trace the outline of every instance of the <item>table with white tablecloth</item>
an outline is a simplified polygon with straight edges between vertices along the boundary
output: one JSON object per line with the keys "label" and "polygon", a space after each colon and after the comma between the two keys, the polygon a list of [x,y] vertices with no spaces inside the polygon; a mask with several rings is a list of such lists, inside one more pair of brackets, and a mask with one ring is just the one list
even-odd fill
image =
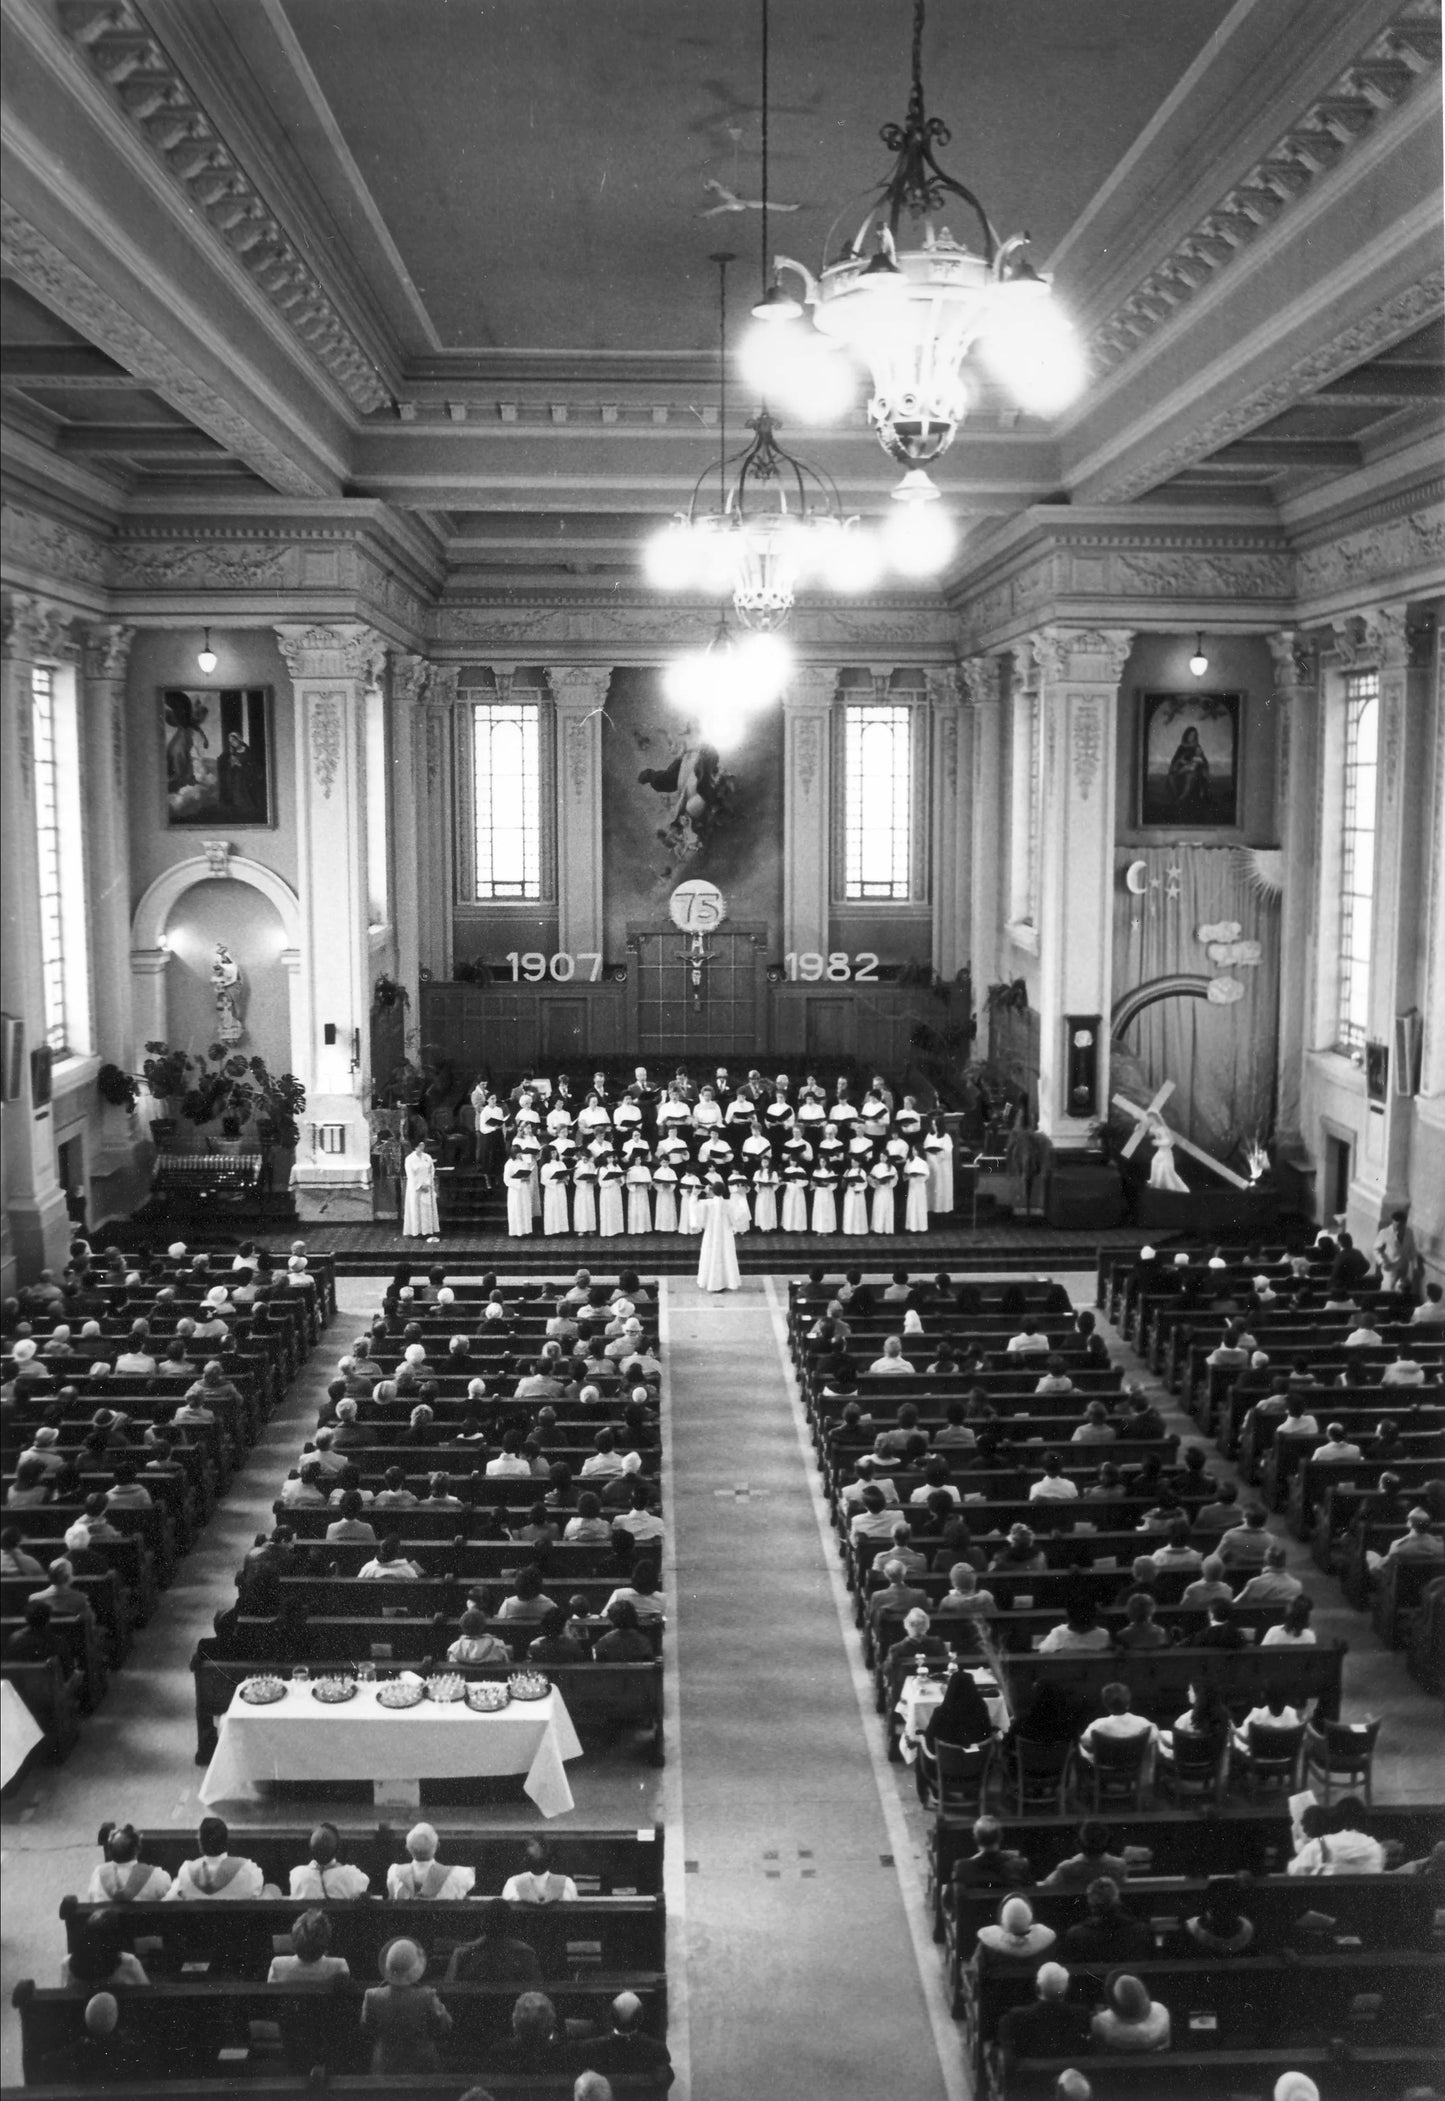
{"label": "table with white tablecloth", "polygon": [[[912,1764],[917,1756],[917,1745],[937,1707],[942,1703],[947,1688],[948,1678],[931,1675],[925,1677],[915,1674],[904,1680],[895,1709],[902,1723],[900,1747],[905,1762]],[[980,1692],[994,1728],[1001,1732],[1007,1727],[1009,1718],[1006,1701],[991,1672],[980,1669],[971,1673]]]}
{"label": "table with white tablecloth", "polygon": [[18,1772],[31,1751],[44,1740],[44,1731],[13,1684],[7,1679],[0,1681],[0,1786],[8,1785]]}
{"label": "table with white tablecloth", "polygon": [[524,1774],[524,1789],[545,1817],[561,1815],[574,1807],[563,1761],[581,1756],[581,1746],[561,1694],[555,1688],[541,1701],[514,1701],[497,1713],[478,1712],[463,1703],[440,1703],[427,1699],[407,1710],[378,1706],[376,1685],[362,1684],[349,1702],[330,1706],[314,1699],[308,1684],[290,1681],[281,1700],[269,1705],[251,1705],[237,1692],[219,1725],[219,1741],[199,1793],[203,1803],[243,1798],[267,1781],[371,1780],[381,1784]]}

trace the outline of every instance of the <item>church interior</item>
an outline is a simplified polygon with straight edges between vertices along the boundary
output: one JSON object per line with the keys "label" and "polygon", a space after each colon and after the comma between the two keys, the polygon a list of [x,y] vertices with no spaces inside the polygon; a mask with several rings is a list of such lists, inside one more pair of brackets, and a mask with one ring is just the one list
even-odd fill
{"label": "church interior", "polygon": [[952,2101],[1428,2101],[1445,2083],[1445,742],[1441,16],[1433,0],[0,0],[0,1069],[3,1472],[0,2093],[487,2095]]}

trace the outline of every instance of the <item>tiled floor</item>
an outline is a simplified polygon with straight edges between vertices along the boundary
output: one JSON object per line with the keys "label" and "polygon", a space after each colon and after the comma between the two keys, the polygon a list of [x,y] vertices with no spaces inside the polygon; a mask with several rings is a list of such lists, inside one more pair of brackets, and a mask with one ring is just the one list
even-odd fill
{"label": "tiled floor", "polygon": [[[635,1827],[662,1816],[669,1826],[670,1966],[679,2101],[786,2101],[906,2093],[911,2101],[963,2101],[966,2091],[921,1897],[925,1826],[907,1770],[888,1767],[845,1602],[780,1336],[786,1282],[747,1277],[739,1294],[710,1298],[682,1279],[665,1283],[662,1312],[669,1446],[667,1582],[677,1669],[669,1681],[669,1764],[660,1775],[627,1752],[589,1756],[569,1769],[578,1806],[566,1824]],[[18,2080],[18,2031],[8,2000],[18,1977],[53,1977],[61,1949],[57,1902],[87,1878],[102,1817],[191,1826],[198,1815],[189,1653],[231,1591],[234,1571],[294,1454],[334,1360],[376,1298],[373,1284],[343,1279],[339,1317],[286,1407],[272,1424],[64,1768],[40,1770],[0,1812],[5,1884],[0,2078]],[[1439,1712],[1292,1540],[1289,1557],[1317,1599],[1316,1626],[1350,1640],[1345,1712],[1386,1716],[1376,1770],[1381,1799],[1445,1799]],[[1063,1276],[1078,1304],[1093,1301],[1092,1269]],[[535,1822],[530,1803],[485,1812],[485,1822]],[[284,1814],[304,1825],[312,1805],[290,1800]],[[257,1808],[232,1820],[274,1821],[278,1812]]]}

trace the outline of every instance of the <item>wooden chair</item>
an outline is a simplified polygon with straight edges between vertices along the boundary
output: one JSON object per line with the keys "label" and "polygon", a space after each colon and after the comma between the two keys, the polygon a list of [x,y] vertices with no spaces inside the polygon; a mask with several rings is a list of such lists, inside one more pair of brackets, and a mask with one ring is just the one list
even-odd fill
{"label": "wooden chair", "polygon": [[1094,1736],[1091,1759],[1078,1748],[1072,1762],[1072,1773],[1079,1793],[1097,1813],[1106,1802],[1125,1802],[1136,1811],[1144,1808],[1149,1791],[1147,1776],[1150,1739],[1143,1731],[1128,1737]]}
{"label": "wooden chair", "polygon": [[1013,1736],[1006,1740],[1003,1749],[1002,1778],[1005,1795],[1011,1794],[1014,1815],[1021,1819],[1031,1810],[1050,1810],[1062,1815],[1066,1813],[1066,1783],[1073,1747],[1071,1741],[1041,1742]]}
{"label": "wooden chair", "polygon": [[931,1746],[922,1738],[919,1742],[919,1792],[925,1806],[942,1814],[976,1816],[982,1813],[993,1769],[995,1746],[993,1738],[981,1745],[964,1747],[940,1740]]}
{"label": "wooden chair", "polygon": [[1351,1725],[1328,1721],[1306,1725],[1303,1746],[1303,1784],[1309,1786],[1317,1776],[1323,1787],[1325,1806],[1329,1805],[1334,1794],[1345,1795],[1361,1789],[1367,1806],[1372,1806],[1372,1775],[1373,1755],[1381,1723],[1377,1717],[1361,1725]]}
{"label": "wooden chair", "polygon": [[1301,1761],[1306,1733],[1305,1723],[1293,1728],[1275,1727],[1250,1723],[1247,1730],[1247,1745],[1242,1751],[1236,1742],[1232,1754],[1233,1769],[1242,1773],[1248,1793],[1253,1799],[1263,1791],[1279,1790],[1288,1795],[1299,1791]]}
{"label": "wooden chair", "polygon": [[1218,1805],[1223,1802],[1228,1762],[1229,1745],[1227,1736],[1216,1744],[1185,1731],[1176,1731],[1169,1757],[1160,1756],[1159,1770],[1173,1799],[1181,1805],[1190,1798],[1210,1799]]}

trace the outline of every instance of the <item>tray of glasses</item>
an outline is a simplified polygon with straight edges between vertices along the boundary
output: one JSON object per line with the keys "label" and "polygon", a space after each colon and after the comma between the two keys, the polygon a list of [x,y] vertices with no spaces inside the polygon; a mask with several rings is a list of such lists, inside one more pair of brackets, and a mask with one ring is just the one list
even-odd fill
{"label": "tray of glasses", "polygon": [[239,1688],[240,1697],[249,1704],[258,1705],[274,1704],[285,1697],[286,1685],[281,1679],[271,1676],[259,1676],[244,1681]]}
{"label": "tray of glasses", "polygon": [[509,1676],[508,1685],[512,1699],[527,1701],[534,1701],[546,1698],[551,1690],[550,1680],[544,1674],[537,1672],[519,1672]]}
{"label": "tray of glasses", "polygon": [[410,1684],[399,1681],[390,1681],[379,1686],[376,1695],[377,1704],[382,1708],[394,1710],[410,1709],[418,1705],[426,1696],[426,1686],[420,1683]]}

